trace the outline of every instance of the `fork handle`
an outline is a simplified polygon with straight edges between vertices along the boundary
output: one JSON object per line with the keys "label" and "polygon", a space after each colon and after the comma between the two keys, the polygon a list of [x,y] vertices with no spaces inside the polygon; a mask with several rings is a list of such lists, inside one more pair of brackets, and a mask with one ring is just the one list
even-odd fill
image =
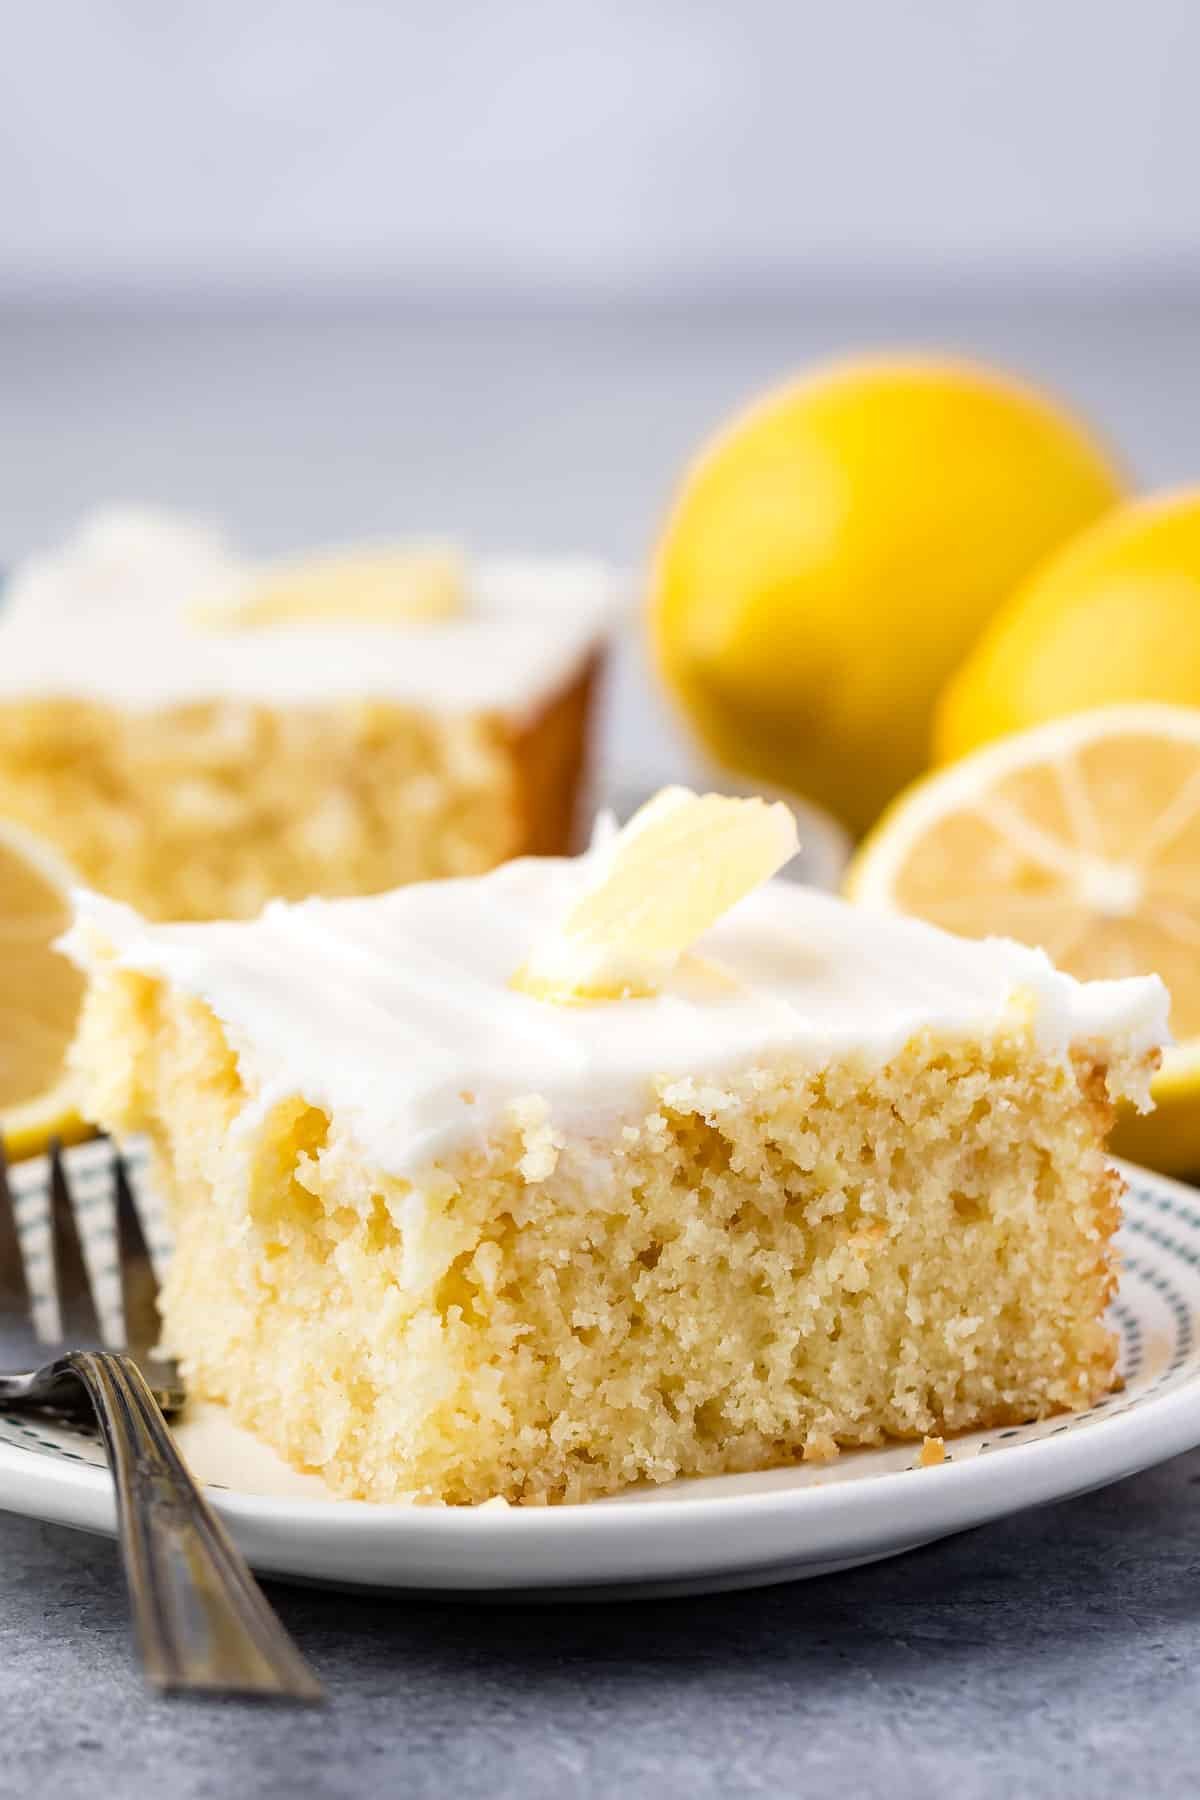
{"label": "fork handle", "polygon": [[186,1468],[150,1390],[133,1360],[116,1352],[82,1351],[69,1354],[58,1367],[78,1378],[93,1403],[115,1481],[118,1530],[138,1645],[147,1679],[159,1690],[241,1693],[314,1702],[323,1698],[321,1687],[264,1598],[247,1565]]}

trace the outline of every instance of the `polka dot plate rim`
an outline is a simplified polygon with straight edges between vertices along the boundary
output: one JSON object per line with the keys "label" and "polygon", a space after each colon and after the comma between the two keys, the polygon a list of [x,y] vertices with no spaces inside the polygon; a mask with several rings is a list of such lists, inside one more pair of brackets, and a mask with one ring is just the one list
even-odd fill
{"label": "polka dot plate rim", "polygon": [[[949,1440],[943,1464],[921,1469],[914,1444],[844,1454],[834,1463],[672,1484],[581,1506],[550,1508],[377,1506],[334,1499],[315,1478],[296,1475],[214,1409],[183,1423],[179,1433],[189,1460],[254,1567],[264,1574],[343,1586],[556,1598],[713,1591],[824,1574],[897,1553],[1019,1510],[1105,1485],[1200,1443],[1200,1190],[1122,1164],[1129,1185],[1120,1236],[1122,1275],[1112,1319],[1120,1334],[1123,1386],[1087,1412]],[[0,1411],[0,1509],[112,1535],[114,1500],[101,1449],[93,1431],[31,1415]],[[115,1299],[111,1207],[111,1148],[95,1141],[64,1152],[102,1315]],[[31,1278],[37,1287],[41,1255],[36,1216],[48,1171],[43,1158],[10,1170]],[[134,1143],[125,1150],[155,1256],[169,1256],[169,1243],[150,1183],[144,1146]]]}

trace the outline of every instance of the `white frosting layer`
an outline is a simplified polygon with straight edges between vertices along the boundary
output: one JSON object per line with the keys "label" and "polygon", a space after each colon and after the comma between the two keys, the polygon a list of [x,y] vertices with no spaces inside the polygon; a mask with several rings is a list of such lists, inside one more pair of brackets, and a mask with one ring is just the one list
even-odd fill
{"label": "white frosting layer", "polygon": [[252,1084],[264,1088],[259,1110],[294,1094],[340,1118],[372,1162],[398,1175],[488,1130],[514,1100],[545,1096],[553,1122],[585,1131],[643,1111],[651,1080],[716,1076],[729,1067],[782,1051],[816,1068],[843,1052],[882,1061],[927,1026],[953,1034],[985,1033],[1000,1024],[1013,1000],[1032,1000],[1039,1039],[1053,1054],[1088,1039],[1137,1056],[1165,1039],[1168,997],[1158,977],[1082,984],[1055,970],[1043,954],[1007,942],[962,940],[915,921],[871,915],[814,891],[777,881],[746,898],[695,946],[698,955],[721,966],[721,979],[690,962],[657,997],[560,1007],[512,990],[508,979],[577,897],[592,871],[583,859],[525,859],[480,878],[415,885],[375,898],[270,905],[257,922],[153,926],[122,906],[82,893],[66,948],[84,965],[111,953],[119,965],[157,976],[208,1003],[223,1024]]}
{"label": "white frosting layer", "polygon": [[469,602],[464,614],[444,621],[390,627],[290,626],[252,631],[199,630],[188,618],[191,608],[242,588],[256,567],[214,530],[153,513],[115,510],[96,516],[62,549],[32,558],[14,571],[0,597],[0,697],[77,696],[136,709],[181,702],[223,699],[291,704],[360,697],[391,699],[443,712],[494,712],[521,719],[567,683],[614,620],[621,597],[613,572],[586,560],[483,559],[469,565]]}

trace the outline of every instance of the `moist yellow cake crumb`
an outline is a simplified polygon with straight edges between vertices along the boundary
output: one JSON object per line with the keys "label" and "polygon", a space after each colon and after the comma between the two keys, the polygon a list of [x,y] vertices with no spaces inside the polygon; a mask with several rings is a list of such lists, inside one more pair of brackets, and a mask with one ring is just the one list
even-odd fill
{"label": "moist yellow cake crumb", "polygon": [[1102,1150],[1115,1094],[1143,1094],[1156,1056],[1078,1044],[1071,1057],[1044,1051],[1027,1020],[1006,1019],[989,1032],[919,1031],[881,1066],[846,1052],[816,1071],[780,1052],[711,1075],[652,1082],[641,1107],[582,1133],[556,1125],[545,1097],[528,1095],[485,1135],[401,1180],[363,1156],[351,1118],[263,1088],[202,1000],[98,957],[75,1054],[92,1116],[114,1131],[149,1133],[177,1242],[164,1293],[164,1333],[194,1395],[227,1403],[237,1421],[342,1494],[385,1502],[407,1492],[458,1504],[578,1502],[640,1483],[776,1466],[896,1438],[920,1441],[926,1466],[945,1435],[1087,1407],[1113,1386],[1116,1344],[1103,1315],[1116,1283],[1112,1241],[1122,1183]]}
{"label": "moist yellow cake crumb", "polygon": [[562,854],[576,847],[594,680],[622,594],[614,573],[585,558],[481,557],[446,544],[390,542],[310,549],[276,560],[243,554],[219,528],[145,507],[102,507],[55,545],[30,555],[9,570],[0,615],[0,815],[52,839],[86,885],[160,922],[254,918],[268,900],[372,894],[422,880],[480,874],[519,854]]}
{"label": "moist yellow cake crumb", "polygon": [[939,1466],[945,1461],[946,1454],[944,1439],[938,1436],[926,1436],[923,1440],[919,1457],[919,1466],[925,1468]]}
{"label": "moist yellow cake crumb", "polygon": [[162,921],[254,917],[270,898],[370,894],[415,880],[481,873],[516,855],[564,853],[571,848],[581,796],[593,665],[520,727],[488,714],[436,712],[370,699],[284,707],[225,700],[133,710],[77,699],[32,698],[0,702],[0,814],[51,838],[86,884]]}

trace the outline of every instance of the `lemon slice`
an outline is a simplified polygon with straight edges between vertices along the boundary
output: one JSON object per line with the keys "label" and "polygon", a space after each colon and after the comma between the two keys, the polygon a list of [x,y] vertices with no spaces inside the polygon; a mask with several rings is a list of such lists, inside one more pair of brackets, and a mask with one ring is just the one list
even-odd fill
{"label": "lemon slice", "polygon": [[0,1138],[10,1159],[43,1149],[50,1136],[76,1136],[83,1128],[75,1110],[73,1086],[64,1069],[65,1054],[73,1033],[82,992],[82,976],[51,946],[70,921],[69,889],[76,879],[54,850],[22,830],[0,820]]}
{"label": "lemon slice", "polygon": [[513,985],[538,998],[563,1003],[649,995],[657,991],[690,946],[740,899],[775,874],[798,850],[795,818],[785,803],[694,793],[680,786],[661,790],[596,855],[597,879],[558,928],[515,975]]}
{"label": "lemon slice", "polygon": [[1071,716],[998,741],[914,785],[899,797],[861,848],[847,875],[846,893],[866,907],[915,914],[963,936],[1003,935],[1043,948],[1060,967],[1083,979],[1159,973],[1171,991],[1171,1026],[1176,1039],[1153,1086],[1156,1113],[1120,1120],[1113,1148],[1172,1173],[1200,1170],[1200,709],[1145,704],[1110,707]]}
{"label": "lemon slice", "polygon": [[255,630],[291,624],[349,623],[387,625],[434,622],[461,614],[466,604],[466,571],[462,554],[448,547],[432,545],[327,554],[268,565],[256,580],[227,600],[198,605],[189,615],[194,626],[215,630]]}

